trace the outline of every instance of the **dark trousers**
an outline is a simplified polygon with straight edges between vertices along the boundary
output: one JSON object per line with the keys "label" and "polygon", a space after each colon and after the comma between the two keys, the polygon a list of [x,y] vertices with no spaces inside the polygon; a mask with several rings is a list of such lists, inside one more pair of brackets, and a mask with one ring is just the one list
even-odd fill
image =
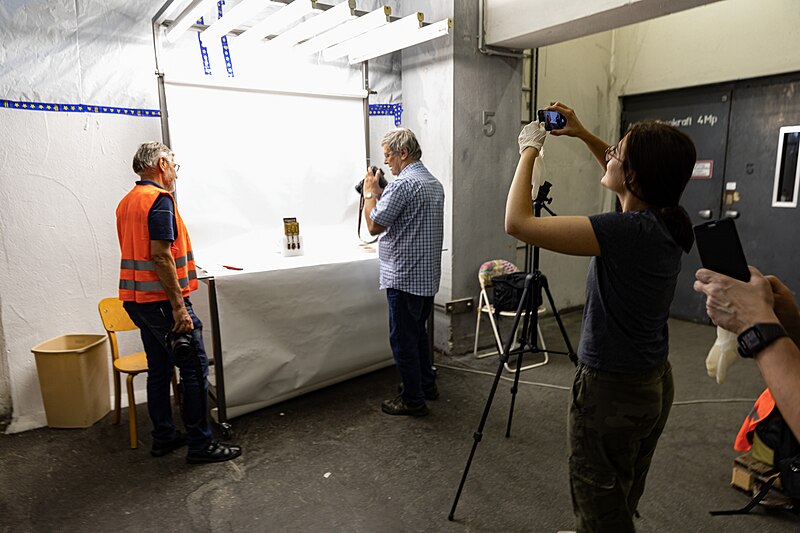
{"label": "dark trousers", "polygon": [[621,374],[597,370],[580,363],[576,371],[569,414],[568,434],[570,450],[569,467],[571,492],[577,533],[634,533],[633,515],[644,491],[645,481],[658,440],[667,422],[674,395],[671,367],[668,362],[655,370],[644,374]]}
{"label": "dark trousers", "polygon": [[193,451],[201,450],[210,442],[212,435],[207,413],[208,407],[208,362],[202,338],[202,324],[196,316],[188,299],[185,299],[186,308],[194,324],[192,335],[198,356],[195,360],[176,363],[166,343],[166,336],[172,329],[174,323],[170,302],[166,301],[140,304],[126,301],[124,307],[135,324],[139,327],[148,363],[147,385],[148,411],[153,426],[152,435],[154,441],[167,442],[175,438],[176,432],[170,400],[170,388],[174,365],[178,366],[183,390],[182,418],[187,435],[188,448]]}
{"label": "dark trousers", "polygon": [[389,310],[390,342],[395,362],[401,376],[403,384],[402,398],[407,404],[415,407],[425,403],[423,390],[433,387],[435,380],[432,364],[427,329],[427,322],[433,306],[433,297],[425,297],[390,288],[386,290]]}

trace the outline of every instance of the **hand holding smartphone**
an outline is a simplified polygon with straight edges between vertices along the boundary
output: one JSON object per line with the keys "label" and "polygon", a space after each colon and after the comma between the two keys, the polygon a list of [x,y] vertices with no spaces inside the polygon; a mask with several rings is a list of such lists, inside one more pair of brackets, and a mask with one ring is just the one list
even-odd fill
{"label": "hand holding smartphone", "polygon": [[543,110],[538,110],[537,115],[538,121],[544,123],[545,130],[548,131],[559,129],[563,129],[567,123],[566,117],[557,111]]}
{"label": "hand holding smartphone", "polygon": [[698,251],[703,267],[739,280],[747,282],[750,278],[750,273],[746,259],[743,252],[737,230],[733,219],[727,218],[716,221],[712,221],[693,226]]}

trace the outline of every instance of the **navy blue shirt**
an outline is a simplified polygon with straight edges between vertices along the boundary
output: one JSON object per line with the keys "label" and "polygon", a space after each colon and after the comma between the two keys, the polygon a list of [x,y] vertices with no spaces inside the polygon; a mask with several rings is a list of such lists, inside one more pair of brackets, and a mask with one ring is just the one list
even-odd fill
{"label": "navy blue shirt", "polygon": [[666,361],[668,353],[668,327],[667,322],[681,264],[682,251],[658,215],[650,210],[634,212],[600,214],[589,217],[601,250],[601,256],[591,258],[588,275],[582,331],[578,353],[579,360],[592,368],[619,373],[644,373],[657,367]]}
{"label": "navy blue shirt", "polygon": [[[174,242],[177,231],[177,226],[175,218],[174,201],[165,189],[165,193],[158,197],[151,208],[148,217],[148,225],[150,240],[160,240]],[[136,181],[136,185],[151,185],[164,189],[155,182],[148,180]]]}

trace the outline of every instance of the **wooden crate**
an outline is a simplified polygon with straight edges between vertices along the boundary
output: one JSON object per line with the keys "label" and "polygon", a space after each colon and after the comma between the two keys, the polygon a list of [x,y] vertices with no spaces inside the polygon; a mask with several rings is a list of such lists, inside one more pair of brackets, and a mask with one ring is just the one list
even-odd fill
{"label": "wooden crate", "polygon": [[[776,468],[755,459],[748,453],[734,459],[731,485],[744,491],[750,494],[753,493],[754,486],[757,489],[773,475],[778,472]],[[773,486],[774,489],[781,491],[780,480],[776,480]]]}

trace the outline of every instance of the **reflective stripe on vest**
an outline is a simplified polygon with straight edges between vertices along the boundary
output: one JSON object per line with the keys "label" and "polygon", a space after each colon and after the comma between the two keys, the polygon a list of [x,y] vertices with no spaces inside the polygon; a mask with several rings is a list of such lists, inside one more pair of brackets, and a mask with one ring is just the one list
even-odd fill
{"label": "reflective stripe on vest", "polygon": [[769,415],[775,407],[775,402],[768,387],[759,397],[756,401],[752,410],[745,419],[743,424],[738,433],[734,445],[734,450],[741,452],[747,452],[752,446],[753,434],[757,425]]}
{"label": "reflective stripe on vest", "polygon": [[[141,184],[135,186],[123,199],[117,208],[117,229],[121,252],[119,287],[119,298],[124,301],[133,301],[141,303],[168,300],[167,294],[163,289],[151,256],[148,217],[150,210],[158,197],[169,192],[151,184]],[[190,292],[197,289],[198,283],[190,237],[175,205],[175,218],[177,233],[170,249],[174,258],[178,282],[183,297],[189,296]]]}
{"label": "reflective stripe on vest", "polygon": [[[142,261],[123,259],[121,259],[120,269],[124,269],[146,271],[155,271],[155,266],[153,261]],[[176,268],[181,268],[187,265],[188,261],[194,261],[193,251],[189,251],[187,255],[175,259]]]}
{"label": "reflective stripe on vest", "polygon": [[[160,281],[155,281],[149,282],[130,280],[120,280],[119,288],[125,290],[131,290],[143,292],[162,291],[163,289]],[[178,279],[179,285],[182,289],[188,287],[191,279],[197,279],[196,271],[190,271],[187,277]]]}

